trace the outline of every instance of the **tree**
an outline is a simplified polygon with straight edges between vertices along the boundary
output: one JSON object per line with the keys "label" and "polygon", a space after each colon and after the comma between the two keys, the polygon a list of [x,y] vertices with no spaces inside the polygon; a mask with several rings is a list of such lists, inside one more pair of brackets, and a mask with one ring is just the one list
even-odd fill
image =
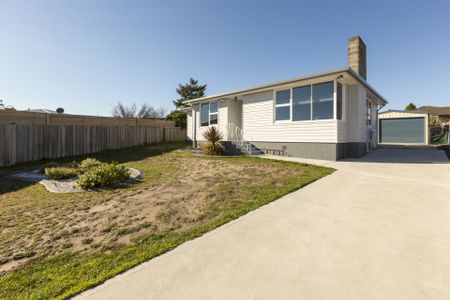
{"label": "tree", "polygon": [[183,103],[183,101],[188,100],[199,98],[205,96],[205,92],[206,90],[207,84],[203,85],[199,85],[197,80],[190,78],[186,84],[180,84],[176,90],[180,97],[176,100],[172,102],[174,103],[176,109],[170,112],[170,114],[165,118],[168,120],[174,121],[176,127],[186,128],[187,124],[187,114],[184,112],[179,110],[180,108],[187,107]]}
{"label": "tree", "polygon": [[412,111],[417,110],[417,109],[416,105],[411,102],[411,103],[408,104],[405,108],[406,111]]}
{"label": "tree", "polygon": [[0,110],[7,111],[15,111],[15,108],[11,106],[8,106],[4,104],[3,100],[0,99]]}
{"label": "tree", "polygon": [[166,118],[167,120],[174,121],[176,127],[186,128],[187,126],[187,116],[185,112],[178,110],[173,110]]}
{"label": "tree", "polygon": [[190,78],[188,83],[184,84],[185,85],[180,84],[176,91],[180,96],[180,98],[174,101],[173,102],[173,103],[177,109],[183,107],[183,101],[188,100],[199,98],[204,96],[207,85],[199,85],[197,80]]}
{"label": "tree", "polygon": [[113,116],[120,118],[143,118],[147,119],[158,118],[164,118],[166,114],[164,108],[155,109],[150,105],[146,104],[142,104],[138,111],[136,104],[134,103],[129,106],[124,105],[119,101],[113,109]]}

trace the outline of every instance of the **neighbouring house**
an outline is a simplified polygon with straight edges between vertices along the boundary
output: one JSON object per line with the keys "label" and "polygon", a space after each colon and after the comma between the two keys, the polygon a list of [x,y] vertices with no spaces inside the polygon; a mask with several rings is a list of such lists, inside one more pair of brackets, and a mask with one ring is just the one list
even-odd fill
{"label": "neighbouring house", "polygon": [[379,113],[379,121],[378,140],[380,144],[409,145],[428,145],[430,140],[429,135],[429,114],[426,112],[397,110],[389,110]]}
{"label": "neighbouring house", "polygon": [[423,106],[419,108],[418,111],[427,112],[440,119],[440,121],[448,125],[450,124],[450,107],[445,107],[427,106]]}
{"label": "neighbouring house", "polygon": [[208,126],[217,126],[224,136],[225,144],[228,151],[249,154],[259,152],[289,156],[317,159],[334,160],[350,157],[361,157],[378,146],[378,112],[387,102],[366,80],[366,46],[360,37],[356,36],[348,39],[348,66],[340,69],[229,92],[186,101],[185,104],[189,106],[187,122],[187,133],[195,148],[204,142],[203,133]]}

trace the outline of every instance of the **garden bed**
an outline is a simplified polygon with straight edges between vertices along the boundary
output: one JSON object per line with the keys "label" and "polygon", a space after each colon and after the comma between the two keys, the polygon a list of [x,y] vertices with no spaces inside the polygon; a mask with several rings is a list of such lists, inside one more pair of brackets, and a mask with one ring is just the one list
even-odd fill
{"label": "garden bed", "polygon": [[[58,193],[66,193],[85,192],[88,191],[78,186],[77,182],[79,178],[78,176],[72,178],[56,180],[57,179],[51,179],[46,175],[41,172],[39,168],[28,170],[15,172],[6,176],[6,178],[26,181],[40,184],[44,186],[49,192]],[[140,179],[142,179],[143,175],[139,170],[132,168],[127,168],[129,175],[129,179],[123,182],[123,184],[130,184],[135,182]]]}
{"label": "garden bed", "polygon": [[[114,161],[145,172],[145,177],[135,184],[120,187],[116,189],[105,189],[92,193],[75,193],[57,194],[48,192],[42,185],[2,178],[0,188],[0,270],[5,273],[0,276],[0,298],[12,299],[23,298],[64,298],[85,289],[206,232],[333,172],[330,168],[250,157],[217,157],[197,156],[185,151],[175,150],[186,146],[178,144],[168,144],[101,153],[95,157],[102,161]],[[25,166],[0,169],[0,176],[38,166]]]}

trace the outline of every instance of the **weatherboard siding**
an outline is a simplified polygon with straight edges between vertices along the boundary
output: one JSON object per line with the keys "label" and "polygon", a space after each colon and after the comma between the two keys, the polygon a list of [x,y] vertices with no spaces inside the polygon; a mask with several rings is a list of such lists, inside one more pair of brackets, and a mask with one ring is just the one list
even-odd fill
{"label": "weatherboard siding", "polygon": [[274,93],[271,89],[271,91],[252,94],[244,95],[243,100],[243,127],[245,138],[252,141],[280,142],[331,143],[337,143],[337,120],[325,120],[294,122],[274,123]]}

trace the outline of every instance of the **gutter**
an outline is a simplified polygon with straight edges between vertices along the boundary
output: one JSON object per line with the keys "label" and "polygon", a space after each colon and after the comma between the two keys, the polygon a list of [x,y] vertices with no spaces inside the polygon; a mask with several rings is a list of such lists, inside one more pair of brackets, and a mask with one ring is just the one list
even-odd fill
{"label": "gutter", "polygon": [[190,104],[199,103],[210,99],[214,99],[238,94],[255,92],[266,89],[269,89],[280,85],[292,83],[299,81],[310,79],[342,73],[346,72],[349,74],[368,89],[376,96],[384,102],[384,105],[388,104],[388,101],[377,92],[368,82],[352,69],[348,67],[343,68],[325,72],[317,73],[312,75],[294,78],[292,79],[281,81],[276,82],[244,89],[237,90],[219,94],[204,97],[190,100],[184,102],[184,104]]}

